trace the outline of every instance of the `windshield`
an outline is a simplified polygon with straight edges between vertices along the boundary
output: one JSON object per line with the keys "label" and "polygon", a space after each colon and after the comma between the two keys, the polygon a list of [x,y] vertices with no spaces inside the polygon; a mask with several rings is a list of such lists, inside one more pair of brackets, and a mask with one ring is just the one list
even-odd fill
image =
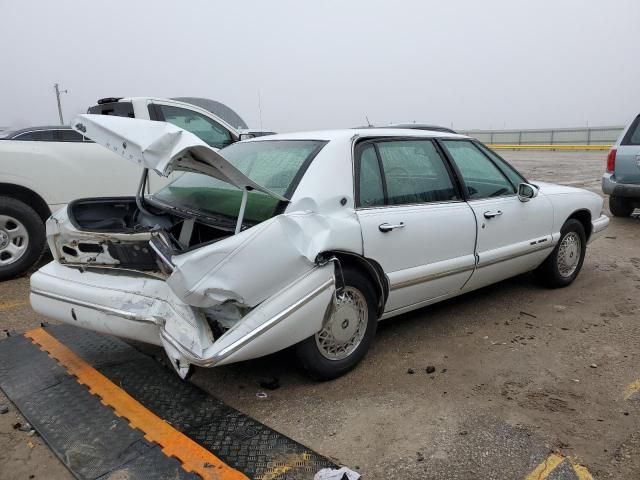
{"label": "windshield", "polygon": [[[310,162],[326,142],[313,140],[275,140],[269,141],[236,143],[219,151],[225,159],[256,183],[286,198],[290,198],[306,168]],[[187,172],[154,194],[152,198],[175,207],[196,211],[215,217],[222,216],[230,218],[237,218],[241,203],[242,191],[234,186],[213,177],[197,173]],[[250,223],[261,222],[275,215],[279,204],[277,199],[258,191],[249,191],[247,200],[244,221]]]}

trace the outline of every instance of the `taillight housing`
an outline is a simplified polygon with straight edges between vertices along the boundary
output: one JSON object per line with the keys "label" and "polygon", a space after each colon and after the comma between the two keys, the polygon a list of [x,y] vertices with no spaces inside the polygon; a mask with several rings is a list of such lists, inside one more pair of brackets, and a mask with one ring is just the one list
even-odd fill
{"label": "taillight housing", "polygon": [[617,149],[614,148],[609,151],[607,158],[607,164],[606,171],[609,173],[613,173],[615,170],[615,164]]}

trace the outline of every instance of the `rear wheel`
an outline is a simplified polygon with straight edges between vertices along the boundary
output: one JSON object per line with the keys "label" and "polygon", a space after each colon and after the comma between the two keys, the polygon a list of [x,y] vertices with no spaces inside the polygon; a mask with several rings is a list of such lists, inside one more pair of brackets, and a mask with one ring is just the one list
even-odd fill
{"label": "rear wheel", "polygon": [[18,200],[8,197],[0,197],[0,280],[9,279],[25,272],[38,261],[44,249],[45,237],[45,229],[42,219],[30,206]]}
{"label": "rear wheel", "polygon": [[343,267],[344,286],[336,293],[336,303],[333,313],[319,332],[296,345],[296,353],[303,367],[310,376],[318,380],[329,380],[340,376],[351,370],[362,360],[373,341],[377,325],[376,304],[374,290],[368,279],[361,272],[349,267]]}
{"label": "rear wheel", "polygon": [[634,210],[634,205],[631,199],[623,197],[614,196],[610,196],[609,201],[609,207],[612,214],[617,217],[627,217],[631,215]]}
{"label": "rear wheel", "polygon": [[550,255],[536,270],[536,274],[539,279],[550,288],[561,288],[569,285],[575,280],[581,269],[584,261],[586,250],[586,236],[583,225],[577,220],[570,219],[566,221],[561,230],[560,240]]}

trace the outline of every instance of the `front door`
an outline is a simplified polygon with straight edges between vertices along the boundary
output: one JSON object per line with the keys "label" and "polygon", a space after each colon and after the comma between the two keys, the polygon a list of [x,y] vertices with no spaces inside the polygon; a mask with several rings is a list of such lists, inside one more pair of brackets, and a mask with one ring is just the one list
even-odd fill
{"label": "front door", "polygon": [[356,185],[357,213],[362,227],[364,255],[378,260],[390,280],[390,293],[384,313],[389,316],[460,290],[470,276],[475,264],[474,249],[476,233],[475,221],[472,209],[465,202],[437,145],[431,139],[396,139],[369,141],[359,144],[356,150]]}
{"label": "front door", "polygon": [[478,230],[476,250],[478,257],[477,268],[464,290],[470,290],[481,287],[530,270],[539,265],[550,252],[552,247],[553,210],[549,200],[541,195],[524,202],[517,197],[517,185],[526,181],[520,175],[501,159],[484,147],[470,140],[441,140],[444,147],[449,153],[460,173],[467,190],[468,202],[475,216]]}

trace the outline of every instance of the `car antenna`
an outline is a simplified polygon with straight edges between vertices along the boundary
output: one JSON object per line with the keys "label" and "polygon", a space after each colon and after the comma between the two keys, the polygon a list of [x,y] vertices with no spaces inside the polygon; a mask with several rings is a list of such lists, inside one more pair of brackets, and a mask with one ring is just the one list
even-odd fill
{"label": "car antenna", "polygon": [[372,126],[369,120],[367,115],[365,115],[365,117],[368,127],[372,127]]}

